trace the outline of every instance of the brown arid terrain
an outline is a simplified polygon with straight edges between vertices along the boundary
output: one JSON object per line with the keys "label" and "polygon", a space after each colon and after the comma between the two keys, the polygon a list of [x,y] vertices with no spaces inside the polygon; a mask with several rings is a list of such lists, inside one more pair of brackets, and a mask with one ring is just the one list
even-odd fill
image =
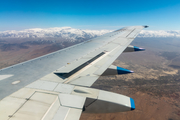
{"label": "brown arid terrain", "polygon": [[[95,114],[82,114],[81,120],[139,120],[179,120],[180,118],[180,74],[179,70],[180,66],[179,51],[179,43],[170,45],[166,46],[168,42],[172,42],[171,39],[160,39],[155,42],[163,41],[159,44],[152,44],[149,39],[145,39],[141,43],[140,41],[144,39],[137,38],[133,44],[140,44],[147,49],[145,52],[127,53],[123,53],[113,64],[121,67],[129,69],[134,71],[136,73],[116,76],[100,77],[99,79],[92,87],[110,91],[128,96],[135,100],[136,109],[134,111],[119,113]],[[143,44],[145,40],[147,43]],[[180,42],[180,38],[179,41],[177,39],[176,41]]]}
{"label": "brown arid terrain", "polygon": [[[126,75],[106,77],[101,77],[93,86],[93,87],[110,91],[128,96],[135,100],[136,109],[133,111],[121,113],[96,114],[82,114],[81,120],[124,120],[180,120],[180,89],[179,87],[180,83],[180,75],[177,69],[172,68],[167,66],[163,62],[158,64],[155,67],[155,59],[158,60],[158,56],[153,59],[153,57],[149,58],[146,62],[154,61],[154,63],[145,64],[145,62],[128,62],[128,60],[132,60],[136,61],[135,54],[140,57],[138,59],[145,57],[151,53],[147,54],[149,52],[145,52],[141,53],[134,53],[134,55],[131,53],[121,55],[114,63],[116,65],[133,70],[136,73]],[[159,61],[166,61],[163,57],[159,57]]]}
{"label": "brown arid terrain", "polygon": [[[94,114],[82,113],[80,120],[144,120],[180,120],[180,82],[180,53],[179,49],[180,45],[180,39],[174,38],[136,38],[132,44],[137,46],[146,48],[145,52],[124,53],[112,64],[128,69],[135,71],[131,74],[112,76],[108,76],[100,77],[95,83],[92,87],[104,90],[110,91],[128,96],[135,100],[136,109],[134,111],[118,113]],[[2,68],[18,63],[52,52],[57,50],[73,44],[67,43],[62,45],[62,43],[51,43],[47,42],[43,43],[34,43],[27,41],[26,42],[17,40],[15,41],[0,41],[0,68]]]}
{"label": "brown arid terrain", "polygon": [[54,43],[51,41],[31,41],[20,39],[22,40],[14,39],[5,39],[1,40],[0,38],[0,69],[8,66],[22,62],[38,57],[55,51],[72,45],[80,42],[81,41],[73,42],[60,42]]}

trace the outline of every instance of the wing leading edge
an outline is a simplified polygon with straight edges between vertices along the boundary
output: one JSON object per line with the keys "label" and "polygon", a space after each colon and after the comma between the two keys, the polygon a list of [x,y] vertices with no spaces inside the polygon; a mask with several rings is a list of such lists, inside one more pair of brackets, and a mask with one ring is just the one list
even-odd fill
{"label": "wing leading edge", "polygon": [[97,89],[89,88],[101,75],[111,75],[132,73],[132,71],[111,65],[122,52],[144,51],[142,49],[129,45],[143,28],[148,26],[133,26],[131,27],[126,27],[121,29],[90,40],[47,55],[22,63],[0,70],[0,92],[1,90],[0,99],[0,113],[1,111],[0,119],[19,120],[33,120],[31,119],[44,120],[72,120],[79,119],[82,111],[92,113],[99,113],[116,112],[129,111],[135,109],[135,105],[133,99],[126,96]]}

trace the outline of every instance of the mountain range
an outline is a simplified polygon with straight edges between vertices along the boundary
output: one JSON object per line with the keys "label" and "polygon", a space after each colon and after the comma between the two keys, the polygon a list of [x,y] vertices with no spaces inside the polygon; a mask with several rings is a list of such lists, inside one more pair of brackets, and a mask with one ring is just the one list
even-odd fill
{"label": "mountain range", "polygon": [[[19,31],[13,30],[6,31],[2,31],[0,32],[0,36],[1,40],[3,38],[61,38],[71,40],[85,39],[89,39],[95,37],[100,36],[107,33],[114,31],[112,30],[85,30],[77,29],[69,27],[53,27],[55,28],[51,28],[43,29],[41,28],[27,29]],[[138,36],[139,37],[180,37],[180,31],[176,30],[167,31],[161,30],[158,31],[142,30]]]}
{"label": "mountain range", "polygon": [[142,30],[138,36],[139,37],[158,37],[156,38],[161,37],[178,37],[179,39],[180,35],[180,30],[167,30],[169,31],[162,30],[154,31],[146,30]]}
{"label": "mountain range", "polygon": [[20,31],[13,30],[9,31],[4,31],[0,32],[0,38],[61,38],[71,40],[83,39],[83,38],[87,39],[95,37],[100,36],[106,33],[111,32],[111,30],[86,30],[76,29],[69,27],[56,27],[54,28],[49,28],[45,29],[37,28],[31,29],[27,29]]}

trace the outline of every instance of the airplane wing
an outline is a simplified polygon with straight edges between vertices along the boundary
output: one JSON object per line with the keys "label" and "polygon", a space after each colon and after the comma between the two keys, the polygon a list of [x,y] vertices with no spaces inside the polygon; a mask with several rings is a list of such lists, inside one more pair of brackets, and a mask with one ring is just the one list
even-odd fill
{"label": "airplane wing", "polygon": [[112,65],[112,64],[122,52],[142,51],[143,49],[129,45],[142,29],[148,26],[132,26],[130,27],[126,27],[104,35],[81,43],[55,52],[21,63],[5,68],[0,70],[0,120],[78,120],[82,112],[96,113],[119,112],[134,110],[135,108],[134,101],[132,98],[122,95],[102,90],[91,88],[90,87],[101,75],[114,75],[131,73],[132,71]]}

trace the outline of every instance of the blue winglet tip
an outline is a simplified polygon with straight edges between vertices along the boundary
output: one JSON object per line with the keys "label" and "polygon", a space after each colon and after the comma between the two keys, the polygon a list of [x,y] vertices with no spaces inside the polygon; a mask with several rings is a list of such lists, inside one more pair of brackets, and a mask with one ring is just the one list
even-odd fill
{"label": "blue winglet tip", "polygon": [[135,103],[133,99],[131,98],[130,97],[131,109],[131,110],[135,110]]}

